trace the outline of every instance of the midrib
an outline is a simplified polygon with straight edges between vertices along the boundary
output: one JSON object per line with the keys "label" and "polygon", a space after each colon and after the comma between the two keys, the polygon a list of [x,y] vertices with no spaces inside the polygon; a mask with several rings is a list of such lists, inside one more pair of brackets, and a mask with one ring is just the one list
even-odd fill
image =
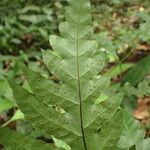
{"label": "midrib", "polygon": [[77,59],[76,61],[77,65],[77,80],[78,84],[77,82],[78,86],[77,84],[78,88],[78,97],[79,95],[78,99],[79,97],[80,109],[79,107],[80,111],[80,124],[81,128],[82,136],[84,147],[85,150],[87,150],[87,146],[85,138],[84,130],[83,125],[83,112],[82,103],[81,92],[80,73],[79,64],[80,66],[79,61],[79,57],[78,59],[79,55],[79,27],[80,13],[81,8],[80,7],[79,11],[77,24],[76,29],[77,27],[76,32],[77,30],[76,35],[76,45]]}

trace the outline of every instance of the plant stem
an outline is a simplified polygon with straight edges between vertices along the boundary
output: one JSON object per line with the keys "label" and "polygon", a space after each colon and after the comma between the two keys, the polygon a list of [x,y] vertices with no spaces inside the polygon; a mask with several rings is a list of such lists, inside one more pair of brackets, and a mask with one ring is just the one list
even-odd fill
{"label": "plant stem", "polygon": [[76,32],[77,36],[76,44],[77,58],[77,74],[78,88],[78,92],[80,107],[80,124],[81,128],[82,136],[84,147],[85,150],[87,150],[87,144],[86,143],[84,130],[83,123],[83,111],[82,104],[81,89],[80,76],[79,61],[79,57],[78,59],[79,55],[78,53],[79,49],[79,22],[80,14],[80,10],[79,8],[79,13],[77,25],[77,34]]}

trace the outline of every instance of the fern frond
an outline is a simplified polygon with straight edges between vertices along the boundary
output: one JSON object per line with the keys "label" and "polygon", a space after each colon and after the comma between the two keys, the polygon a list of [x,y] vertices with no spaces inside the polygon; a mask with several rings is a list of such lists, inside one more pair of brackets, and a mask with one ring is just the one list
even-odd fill
{"label": "fern frond", "polygon": [[[54,50],[55,51],[43,51],[43,58],[50,72],[59,78],[60,82],[56,83],[25,67],[23,67],[23,71],[32,90],[31,94],[8,78],[8,81],[13,91],[14,96],[21,111],[25,114],[25,118],[32,124],[34,128],[44,131],[46,134],[53,135],[57,138],[63,140],[68,144],[69,144],[72,150],[102,150],[116,148],[122,129],[122,113],[119,109],[123,94],[111,88],[109,78],[98,75],[105,65],[105,54],[98,49],[97,42],[91,39],[94,30],[90,26],[91,21],[90,8],[90,4],[89,0],[71,0],[71,6],[66,9],[66,22],[61,23],[59,27],[60,31],[60,37],[54,36],[50,36],[50,42]],[[108,98],[103,101],[98,101],[101,97],[101,95],[106,95]]]}

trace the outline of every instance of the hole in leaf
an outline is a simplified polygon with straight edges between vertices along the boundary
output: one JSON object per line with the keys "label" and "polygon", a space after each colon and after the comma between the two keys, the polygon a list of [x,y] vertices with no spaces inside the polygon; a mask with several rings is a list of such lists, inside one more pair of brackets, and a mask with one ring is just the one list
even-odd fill
{"label": "hole in leaf", "polygon": [[41,137],[37,137],[37,140],[44,141],[42,142],[49,143],[53,143],[53,140],[51,139],[49,139],[43,136],[39,136]]}
{"label": "hole in leaf", "polygon": [[98,130],[97,128],[97,133],[100,133],[101,132],[101,128],[99,128]]}

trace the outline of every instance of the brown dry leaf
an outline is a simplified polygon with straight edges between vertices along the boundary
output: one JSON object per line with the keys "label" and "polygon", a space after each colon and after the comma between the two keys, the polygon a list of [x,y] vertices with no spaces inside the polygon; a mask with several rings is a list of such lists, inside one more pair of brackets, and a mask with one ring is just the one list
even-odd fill
{"label": "brown dry leaf", "polygon": [[150,97],[144,97],[146,98],[141,99],[143,98],[139,98],[138,101],[138,105],[134,112],[134,116],[137,120],[141,120],[142,123],[147,124],[150,120]]}
{"label": "brown dry leaf", "polygon": [[3,64],[3,68],[6,73],[11,69],[11,61],[9,60],[5,61]]}
{"label": "brown dry leaf", "polygon": [[138,49],[136,50],[149,51],[150,50],[150,46],[148,45],[140,45]]}

